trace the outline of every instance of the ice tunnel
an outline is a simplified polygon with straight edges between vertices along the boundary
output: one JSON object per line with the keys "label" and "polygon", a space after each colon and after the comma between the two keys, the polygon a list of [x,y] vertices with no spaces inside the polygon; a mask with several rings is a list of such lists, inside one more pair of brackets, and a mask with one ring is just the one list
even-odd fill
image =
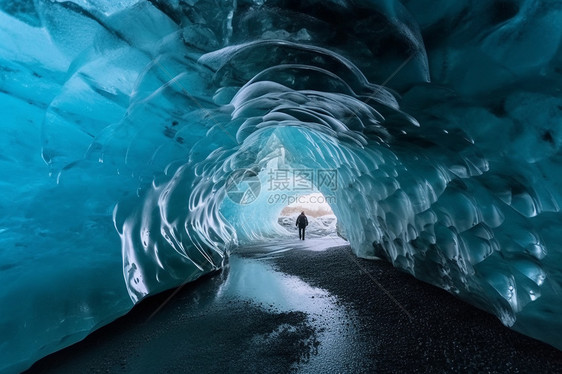
{"label": "ice tunnel", "polygon": [[505,325],[562,349],[562,213],[562,130],[562,51],[562,1],[556,0],[433,1],[409,0],[360,1],[218,0],[163,1],[162,0],[0,1],[0,106],[2,115],[0,201],[0,270],[2,311],[0,315],[0,371],[20,371],[45,355],[73,343],[130,310],[141,299],[221,268],[234,247],[280,234],[276,221],[285,204],[274,196],[295,196],[301,187],[333,197],[332,209],[356,256],[376,256],[497,316]]}

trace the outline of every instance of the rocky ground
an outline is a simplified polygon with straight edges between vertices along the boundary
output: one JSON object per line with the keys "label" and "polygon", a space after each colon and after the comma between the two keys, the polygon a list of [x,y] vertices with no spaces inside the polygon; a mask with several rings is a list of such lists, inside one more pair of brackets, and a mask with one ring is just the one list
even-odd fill
{"label": "rocky ground", "polygon": [[[383,262],[357,259],[347,246],[309,250],[295,239],[294,249],[268,255],[256,250],[234,256],[229,269],[176,290],[157,295],[142,302],[128,315],[99,330],[80,343],[45,358],[34,365],[28,373],[286,373],[290,372],[323,373],[562,373],[562,351],[507,329],[494,317],[462,302],[444,291],[423,283]],[[318,244],[329,247],[330,241]]]}
{"label": "rocky ground", "polygon": [[[442,290],[419,281],[407,274],[398,271],[386,262],[359,259],[352,255],[349,247],[340,247],[321,252],[291,251],[276,260],[276,267],[281,271],[295,275],[314,286],[322,287],[340,299],[342,303],[356,311],[360,322],[359,335],[370,349],[366,354],[378,373],[562,373],[562,352],[548,345],[522,335],[503,326],[496,317],[469,305]],[[316,271],[310,271],[313,265]]]}

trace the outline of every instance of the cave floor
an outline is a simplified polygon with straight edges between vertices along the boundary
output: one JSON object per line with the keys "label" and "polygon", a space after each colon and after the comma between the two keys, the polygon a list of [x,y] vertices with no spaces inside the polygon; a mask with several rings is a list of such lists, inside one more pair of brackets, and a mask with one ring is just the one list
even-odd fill
{"label": "cave floor", "polygon": [[83,341],[38,361],[28,372],[33,373],[309,373],[455,373],[459,372],[512,373],[555,373],[562,371],[562,351],[505,328],[495,317],[462,302],[446,292],[421,282],[382,261],[361,260],[353,256],[347,243],[338,238],[314,238],[303,242],[291,238],[242,248],[232,256],[229,268],[180,288],[144,300],[125,316],[95,332]]}

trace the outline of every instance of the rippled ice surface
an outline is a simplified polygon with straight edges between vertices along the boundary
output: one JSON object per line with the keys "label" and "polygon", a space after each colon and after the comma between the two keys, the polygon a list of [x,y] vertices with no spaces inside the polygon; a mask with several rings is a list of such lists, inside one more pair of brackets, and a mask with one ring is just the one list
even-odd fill
{"label": "rippled ice surface", "polygon": [[[349,1],[276,0],[200,1],[16,0],[0,2],[0,111],[2,115],[0,146],[0,277],[1,324],[0,368],[22,369],[43,355],[68,345],[130,310],[139,300],[223,268],[233,246],[277,238],[288,231],[276,223],[282,208],[270,177],[282,171],[289,181],[306,170],[316,176],[310,188],[329,198],[340,227],[357,257],[380,257],[417,278],[437,286],[497,316],[506,326],[562,348],[562,242],[562,133],[559,126],[562,115],[562,2],[557,0],[439,1],[429,8],[426,0]],[[252,177],[240,184],[231,182],[240,174]],[[298,193],[290,190],[284,202]]]}

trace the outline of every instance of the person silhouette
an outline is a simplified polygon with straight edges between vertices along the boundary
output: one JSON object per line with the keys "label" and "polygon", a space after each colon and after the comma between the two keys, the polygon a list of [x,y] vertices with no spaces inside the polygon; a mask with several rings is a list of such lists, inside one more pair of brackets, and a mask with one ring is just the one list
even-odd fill
{"label": "person silhouette", "polygon": [[305,240],[305,229],[308,224],[308,220],[304,212],[304,210],[297,218],[296,222],[296,226],[298,226],[299,230],[299,239]]}

